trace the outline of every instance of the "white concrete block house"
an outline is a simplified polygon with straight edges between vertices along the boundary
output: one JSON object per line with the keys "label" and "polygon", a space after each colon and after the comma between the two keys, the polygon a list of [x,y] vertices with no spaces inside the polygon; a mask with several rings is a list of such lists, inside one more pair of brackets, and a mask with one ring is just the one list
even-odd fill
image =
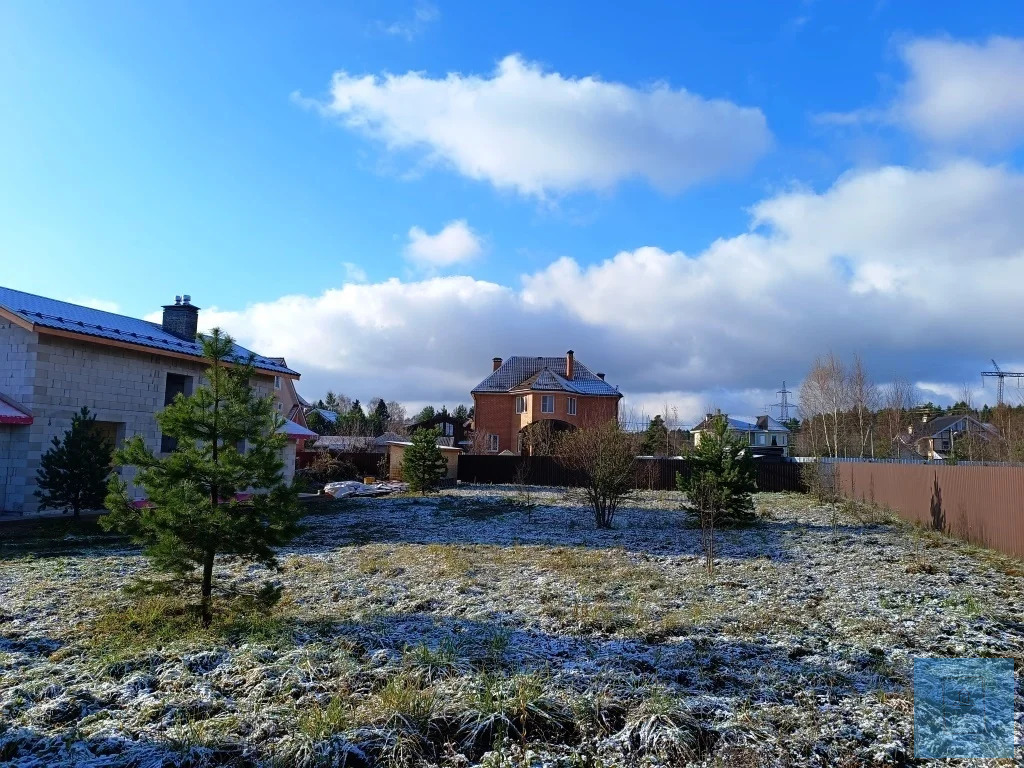
{"label": "white concrete block house", "polygon": [[[30,514],[37,511],[36,478],[41,456],[54,436],[61,436],[70,424],[72,415],[83,406],[89,407],[110,439],[117,444],[131,436],[140,435],[154,452],[173,450],[172,441],[161,436],[154,416],[179,392],[190,393],[203,379],[206,364],[196,339],[199,309],[186,298],[163,307],[163,323],[153,323],[0,287],[0,512]],[[261,395],[273,394],[286,379],[299,379],[299,374],[273,358],[256,355],[255,387]],[[295,441],[313,434],[290,421],[285,429],[291,437],[284,458],[288,480],[294,472]],[[250,351],[238,346],[238,357],[248,357]]]}

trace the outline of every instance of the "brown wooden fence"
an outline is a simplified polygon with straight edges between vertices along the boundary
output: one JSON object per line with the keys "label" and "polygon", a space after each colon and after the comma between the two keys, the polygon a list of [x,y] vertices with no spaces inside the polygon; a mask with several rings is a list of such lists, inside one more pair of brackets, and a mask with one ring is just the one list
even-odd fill
{"label": "brown wooden fence", "polygon": [[859,463],[840,463],[832,465],[837,473],[841,492],[848,497],[875,503],[891,509],[905,519],[1016,557],[1024,558],[1024,466],[954,466]]}
{"label": "brown wooden fence", "polygon": [[[573,487],[582,484],[579,475],[561,464],[555,457],[547,456],[524,457],[516,456],[460,455],[457,476],[461,482],[507,484],[522,482],[527,485]],[[661,490],[674,490],[676,486],[676,472],[686,475],[690,472],[690,464],[684,459],[654,458],[637,459],[634,471],[633,486],[640,489]],[[769,491],[805,491],[800,474],[800,465],[792,462],[756,460],[758,490]]]}

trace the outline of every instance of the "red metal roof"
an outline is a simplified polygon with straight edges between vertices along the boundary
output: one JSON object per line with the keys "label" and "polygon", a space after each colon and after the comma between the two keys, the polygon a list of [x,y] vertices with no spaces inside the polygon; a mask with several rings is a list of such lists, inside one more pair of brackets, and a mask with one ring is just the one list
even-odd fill
{"label": "red metal roof", "polygon": [[6,424],[29,425],[33,423],[33,418],[16,407],[0,398],[0,424]]}

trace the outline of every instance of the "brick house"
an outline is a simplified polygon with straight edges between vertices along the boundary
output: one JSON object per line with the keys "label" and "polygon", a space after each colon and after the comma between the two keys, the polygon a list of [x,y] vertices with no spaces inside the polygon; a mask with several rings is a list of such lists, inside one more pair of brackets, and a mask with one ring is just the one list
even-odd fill
{"label": "brick house", "polygon": [[564,357],[537,357],[515,356],[505,360],[494,358],[492,373],[473,389],[475,447],[478,452],[499,453],[506,450],[518,454],[531,452],[528,436],[537,424],[557,430],[602,423],[617,419],[619,402],[622,396],[618,389],[607,383],[603,373],[594,373],[574,357],[573,351],[569,350]]}
{"label": "brick house", "polygon": [[[199,308],[191,304],[187,296],[164,307],[162,323],[153,323],[0,287],[0,512],[33,513],[39,509],[34,494],[41,456],[53,437],[61,437],[69,427],[72,415],[85,405],[96,415],[99,427],[115,445],[132,436],[141,435],[151,450],[164,453],[173,450],[173,439],[161,435],[154,416],[179,392],[188,394],[203,381],[207,365],[196,337]],[[299,374],[271,358],[255,356],[254,388],[262,397],[270,394],[286,380],[299,378]],[[284,430],[291,437],[283,457],[288,480],[294,472],[295,440],[312,434],[299,425],[287,421]],[[238,358],[248,357],[250,351],[237,346]],[[125,479],[130,482],[132,470],[125,468]],[[131,486],[138,497],[141,490]]]}

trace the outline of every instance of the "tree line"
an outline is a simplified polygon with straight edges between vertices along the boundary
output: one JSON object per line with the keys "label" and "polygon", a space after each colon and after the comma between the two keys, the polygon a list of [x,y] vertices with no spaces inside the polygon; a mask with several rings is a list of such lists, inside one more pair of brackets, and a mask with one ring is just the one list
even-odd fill
{"label": "tree line", "polygon": [[1024,405],[976,406],[970,386],[961,387],[960,400],[946,408],[925,400],[913,384],[904,378],[896,377],[884,384],[876,383],[858,354],[848,362],[833,353],[815,359],[800,387],[799,396],[801,416],[794,443],[795,455],[880,459],[905,457],[915,438],[928,431],[925,424],[942,415],[966,415],[991,426],[992,430],[969,429],[955,435],[950,448],[950,460],[971,461],[1024,461]]}
{"label": "tree line", "polygon": [[[409,424],[428,420],[439,414],[448,415],[448,410],[444,405],[439,410],[428,404],[410,418],[405,407],[395,400],[385,401],[379,397],[372,398],[365,409],[359,399],[352,399],[343,394],[328,390],[325,397],[317,400],[312,411],[306,417],[308,427],[321,435],[335,435],[369,437],[377,437],[385,433],[405,434]],[[472,417],[472,408],[459,404],[451,414],[454,418],[465,420]],[[317,411],[327,411],[337,415],[333,422]]]}

